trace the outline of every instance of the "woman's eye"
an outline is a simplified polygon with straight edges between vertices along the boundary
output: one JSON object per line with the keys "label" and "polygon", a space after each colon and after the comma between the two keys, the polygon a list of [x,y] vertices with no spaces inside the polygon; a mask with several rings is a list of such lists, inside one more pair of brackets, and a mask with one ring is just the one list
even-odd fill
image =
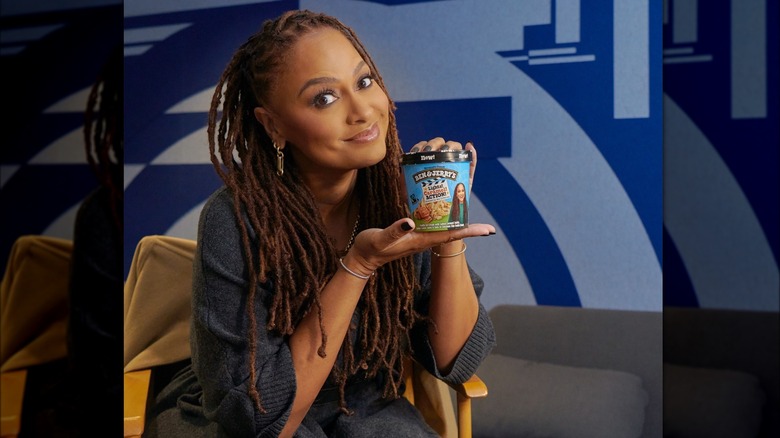
{"label": "woman's eye", "polygon": [[364,76],[359,80],[358,84],[360,89],[362,89],[367,88],[371,86],[373,82],[373,78],[370,76]]}
{"label": "woman's eye", "polygon": [[320,107],[324,107],[329,105],[336,101],[337,99],[334,94],[328,92],[319,94],[315,97],[313,102],[315,106]]}

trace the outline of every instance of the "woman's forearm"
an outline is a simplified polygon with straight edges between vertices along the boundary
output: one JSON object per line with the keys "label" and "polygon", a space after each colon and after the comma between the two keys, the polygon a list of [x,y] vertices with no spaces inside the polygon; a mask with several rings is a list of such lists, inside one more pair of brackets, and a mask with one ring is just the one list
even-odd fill
{"label": "woman's forearm", "polygon": [[[429,309],[429,315],[435,323],[428,328],[429,337],[439,371],[443,374],[449,373],[455,359],[468,339],[477,321],[479,310],[479,304],[469,272],[464,253],[453,257],[440,257],[432,254],[432,285]],[[434,251],[444,256],[457,253],[462,250],[464,243],[460,240],[434,247]]]}
{"label": "woman's forearm", "polygon": [[[327,338],[324,358],[318,354],[322,341],[321,330],[318,309],[314,308],[301,322],[290,337],[289,342],[296,379],[296,393],[289,418],[280,436],[285,437],[292,436],[304,418],[328,377],[332,369],[352,320],[352,316],[359,300],[366,281],[347,273],[340,268],[321,292],[322,322]],[[350,261],[345,258],[345,263],[349,266]]]}

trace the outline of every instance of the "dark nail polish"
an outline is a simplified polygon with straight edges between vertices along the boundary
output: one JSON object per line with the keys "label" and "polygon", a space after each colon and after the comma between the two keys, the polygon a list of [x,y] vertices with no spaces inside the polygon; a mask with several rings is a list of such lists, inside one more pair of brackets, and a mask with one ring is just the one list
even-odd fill
{"label": "dark nail polish", "polygon": [[432,150],[432,146],[430,145],[426,145],[425,147],[424,145],[423,151],[430,151]]}
{"label": "dark nail polish", "polygon": [[440,151],[446,151],[450,150],[450,146],[446,144],[444,145],[440,148]]}
{"label": "dark nail polish", "polygon": [[412,226],[407,222],[403,222],[401,225],[402,230],[407,231],[411,230],[412,228]]}
{"label": "dark nail polish", "polygon": [[415,153],[419,152],[419,148],[420,147],[417,146],[413,147],[410,151],[410,153]]}
{"label": "dark nail polish", "polygon": [[495,232],[489,232],[489,235],[494,235],[497,233]]}
{"label": "dark nail polish", "polygon": [[467,144],[471,144],[473,147],[474,143],[474,142],[470,140],[465,143]]}

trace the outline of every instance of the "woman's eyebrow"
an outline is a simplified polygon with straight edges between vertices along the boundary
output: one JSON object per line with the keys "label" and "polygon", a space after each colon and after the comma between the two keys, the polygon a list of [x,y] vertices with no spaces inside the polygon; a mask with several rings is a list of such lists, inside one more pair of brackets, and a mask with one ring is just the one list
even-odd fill
{"label": "woman's eyebrow", "polygon": [[[300,96],[308,87],[324,83],[331,83],[336,82],[339,80],[333,77],[325,76],[327,77],[321,77],[313,78],[305,82],[299,91],[298,96]],[[365,61],[361,60],[357,65],[353,71],[353,76],[357,76],[362,69],[366,65]]]}
{"label": "woman's eyebrow", "polygon": [[353,76],[357,76],[362,68],[366,65],[365,61],[361,60],[357,65],[353,72]]}

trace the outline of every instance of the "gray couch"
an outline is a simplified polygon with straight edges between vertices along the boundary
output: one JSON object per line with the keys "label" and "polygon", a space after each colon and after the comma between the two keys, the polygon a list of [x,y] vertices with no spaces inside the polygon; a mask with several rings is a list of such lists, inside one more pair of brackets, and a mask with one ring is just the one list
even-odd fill
{"label": "gray couch", "polygon": [[489,311],[495,327],[498,345],[478,370],[478,375],[488,384],[488,398],[475,400],[473,407],[474,437],[600,437],[662,437],[662,312],[612,310],[546,306],[500,305]]}
{"label": "gray couch", "polygon": [[780,437],[778,396],[779,354],[778,339],[780,325],[777,312],[750,311],[666,307],[664,311],[664,342],[663,350],[665,366],[664,377],[665,400],[664,409],[664,432],[671,437],[693,436],[722,437]]}

